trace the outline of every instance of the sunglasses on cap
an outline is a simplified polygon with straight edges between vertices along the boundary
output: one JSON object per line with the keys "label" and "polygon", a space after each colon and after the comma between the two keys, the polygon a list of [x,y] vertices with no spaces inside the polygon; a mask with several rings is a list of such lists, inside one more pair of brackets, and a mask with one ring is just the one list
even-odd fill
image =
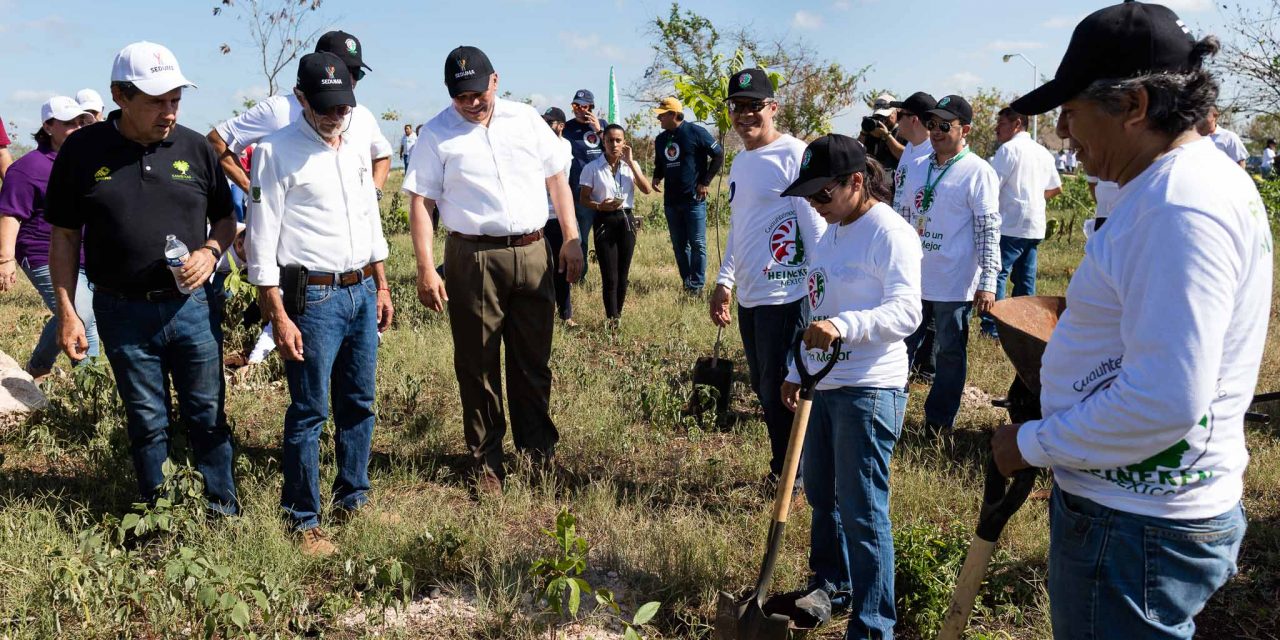
{"label": "sunglasses on cap", "polygon": [[839,187],[848,183],[848,176],[836,180],[818,192],[806,197],[806,199],[812,203],[820,205],[825,205],[832,202],[834,190]]}
{"label": "sunglasses on cap", "polygon": [[736,100],[732,100],[728,102],[728,108],[730,113],[756,113],[761,111],[772,102],[771,101],[763,100],[746,101]]}
{"label": "sunglasses on cap", "polygon": [[963,126],[958,122],[954,123],[946,121],[942,121],[935,119],[929,119],[924,126],[930,131],[937,129],[944,133],[949,133],[952,128]]}

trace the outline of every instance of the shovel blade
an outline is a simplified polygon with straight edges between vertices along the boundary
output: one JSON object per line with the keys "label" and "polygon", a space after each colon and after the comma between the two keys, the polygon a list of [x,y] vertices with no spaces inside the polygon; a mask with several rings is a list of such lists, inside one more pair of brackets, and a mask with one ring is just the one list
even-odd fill
{"label": "shovel blade", "polygon": [[694,395],[690,400],[690,413],[700,414],[710,408],[709,404],[702,401],[697,392],[696,387],[701,386],[711,387],[716,393],[715,407],[718,413],[724,415],[727,411],[731,395],[733,372],[733,362],[722,358],[703,357],[698,359],[695,365],[692,378],[692,382],[695,389]]}
{"label": "shovel blade", "polygon": [[775,596],[767,601],[762,609],[753,593],[744,598],[735,598],[731,593],[719,592],[714,628],[716,640],[800,640],[806,637],[810,631],[829,619],[831,608],[830,601],[825,592],[819,590],[811,592],[796,592]]}

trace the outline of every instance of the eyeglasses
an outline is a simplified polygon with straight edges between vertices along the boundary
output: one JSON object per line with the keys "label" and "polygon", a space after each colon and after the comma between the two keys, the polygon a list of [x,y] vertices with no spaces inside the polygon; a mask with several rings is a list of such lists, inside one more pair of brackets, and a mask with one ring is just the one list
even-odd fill
{"label": "eyeglasses", "polygon": [[946,121],[940,121],[932,118],[931,120],[927,121],[925,126],[930,131],[937,129],[944,133],[949,133],[953,126],[956,127],[962,126],[958,121],[954,123]]}
{"label": "eyeglasses", "polygon": [[728,101],[728,108],[730,113],[756,113],[761,111],[767,106],[773,102],[770,101],[757,100],[749,102],[741,101]]}
{"label": "eyeglasses", "polygon": [[322,116],[334,119],[340,119],[345,117],[352,112],[352,107],[348,105],[338,105],[324,111],[316,110],[316,113]]}
{"label": "eyeglasses", "polygon": [[848,179],[847,177],[836,180],[820,191],[805,198],[814,204],[823,205],[831,203],[833,199],[833,194],[835,189],[846,184]]}
{"label": "eyeglasses", "polygon": [[349,71],[351,76],[354,81],[358,81],[363,79],[365,77],[366,73],[364,69],[359,67],[349,67]]}

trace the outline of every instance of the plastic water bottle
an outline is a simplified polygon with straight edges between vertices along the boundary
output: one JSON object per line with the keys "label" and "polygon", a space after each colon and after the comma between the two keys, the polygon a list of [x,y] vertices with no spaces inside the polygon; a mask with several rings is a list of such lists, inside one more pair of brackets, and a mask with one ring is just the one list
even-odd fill
{"label": "plastic water bottle", "polygon": [[188,258],[190,254],[188,247],[174,235],[171,234],[166,237],[165,253],[166,263],[174,276],[176,286],[182,294],[188,294],[192,293],[193,289],[184,287],[181,283],[181,279],[179,273]]}

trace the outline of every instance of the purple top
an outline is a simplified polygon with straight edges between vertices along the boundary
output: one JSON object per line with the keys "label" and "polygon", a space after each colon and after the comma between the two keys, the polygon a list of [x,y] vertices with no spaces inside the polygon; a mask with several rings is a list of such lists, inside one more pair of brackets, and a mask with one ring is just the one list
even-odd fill
{"label": "purple top", "polygon": [[[21,264],[24,260],[31,269],[48,265],[48,261],[52,227],[44,216],[47,183],[57,152],[45,144],[40,144],[37,150],[25,154],[10,166],[0,189],[0,215],[14,217],[21,222],[16,241],[15,258]],[[80,265],[84,264],[83,243],[81,248]]]}

